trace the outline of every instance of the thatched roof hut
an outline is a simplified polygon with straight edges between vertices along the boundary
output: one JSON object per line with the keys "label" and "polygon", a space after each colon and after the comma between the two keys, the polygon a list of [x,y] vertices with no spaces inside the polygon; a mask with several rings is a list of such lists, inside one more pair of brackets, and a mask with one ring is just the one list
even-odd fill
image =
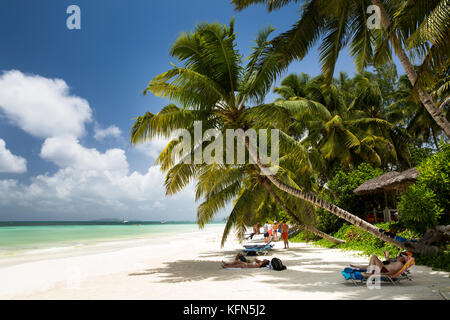
{"label": "thatched roof hut", "polygon": [[414,184],[419,175],[418,171],[414,168],[412,168],[401,172],[389,172],[385,174],[375,178],[367,181],[354,190],[354,193],[358,195],[364,195],[380,193],[391,191],[396,191],[400,193],[404,192],[410,184]]}

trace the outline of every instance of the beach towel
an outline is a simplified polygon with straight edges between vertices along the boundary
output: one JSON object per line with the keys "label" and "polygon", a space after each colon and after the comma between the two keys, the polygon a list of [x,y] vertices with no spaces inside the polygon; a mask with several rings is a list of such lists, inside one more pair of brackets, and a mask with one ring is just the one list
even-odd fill
{"label": "beach towel", "polygon": [[268,264],[267,266],[260,268],[246,268],[234,267],[222,268],[228,270],[243,269],[255,270],[268,269],[272,269]]}
{"label": "beach towel", "polygon": [[341,271],[341,272],[345,279],[347,280],[351,279],[358,280],[362,280],[363,278],[363,276],[361,272],[366,272],[366,269],[360,269],[348,267]]}

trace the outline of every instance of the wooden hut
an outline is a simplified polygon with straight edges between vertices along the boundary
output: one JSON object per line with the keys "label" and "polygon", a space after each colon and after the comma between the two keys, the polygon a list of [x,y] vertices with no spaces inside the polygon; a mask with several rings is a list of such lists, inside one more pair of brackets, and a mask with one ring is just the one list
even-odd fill
{"label": "wooden hut", "polygon": [[[388,204],[388,194],[392,194],[394,198],[394,202],[398,195],[404,193],[411,184],[415,183],[420,173],[415,168],[411,168],[402,172],[389,172],[373,179],[367,181],[354,190],[355,195],[367,195],[384,193],[386,206],[383,213],[384,217],[384,221],[391,221],[392,214],[397,212],[396,208],[394,209],[389,209]],[[377,213],[374,208],[374,222],[377,222]]]}

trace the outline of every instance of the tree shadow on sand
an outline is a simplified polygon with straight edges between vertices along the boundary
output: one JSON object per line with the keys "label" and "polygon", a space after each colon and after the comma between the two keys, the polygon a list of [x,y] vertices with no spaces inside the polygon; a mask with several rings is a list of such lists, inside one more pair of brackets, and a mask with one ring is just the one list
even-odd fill
{"label": "tree shadow on sand", "polygon": [[[220,260],[183,260],[164,263],[164,267],[149,269],[142,272],[129,274],[129,276],[145,276],[156,275],[160,283],[172,283],[193,282],[206,280],[211,281],[229,281],[232,286],[241,279],[250,278],[259,284],[267,284],[267,288],[276,288],[283,291],[297,291],[302,294],[311,294],[311,300],[314,296],[329,297],[335,297],[339,299],[424,299],[423,293],[424,285],[413,281],[405,281],[396,286],[386,283],[381,283],[381,289],[370,290],[366,285],[355,286],[351,281],[345,281],[341,273],[344,267],[348,265],[348,261],[334,261],[328,262],[318,258],[310,258],[306,259],[299,258],[283,260],[288,269],[281,272],[265,268],[257,269],[223,269],[220,264]],[[243,288],[248,291],[251,297],[252,288]],[[428,298],[440,299],[439,294]]]}
{"label": "tree shadow on sand", "polygon": [[[302,254],[307,253],[318,253],[328,249],[320,248],[316,248],[291,248],[287,249],[281,248],[273,248],[265,255],[256,256],[259,260],[264,259],[267,257],[273,257],[278,255],[276,254],[281,254],[284,256],[292,256],[296,257]],[[231,259],[239,252],[242,250],[234,250],[220,251],[214,250],[216,251],[207,251],[199,255],[199,258],[219,258],[228,257],[225,259]],[[249,258],[255,258],[255,256],[249,256]]]}
{"label": "tree shadow on sand", "polygon": [[157,275],[161,278],[160,282],[174,283],[206,280],[219,281],[235,280],[240,278],[253,277],[252,272],[268,272],[272,271],[266,268],[256,269],[225,269],[221,267],[221,261],[195,260],[178,260],[180,261],[167,262],[165,267],[160,268],[148,269],[143,272],[129,274],[129,276],[134,276]]}

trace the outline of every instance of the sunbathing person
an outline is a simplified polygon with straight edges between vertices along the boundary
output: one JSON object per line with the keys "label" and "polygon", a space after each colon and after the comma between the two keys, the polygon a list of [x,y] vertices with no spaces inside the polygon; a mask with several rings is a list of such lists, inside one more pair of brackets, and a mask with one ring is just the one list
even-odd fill
{"label": "sunbathing person", "polygon": [[[235,258],[236,259],[232,262],[226,262],[222,261],[221,263],[223,268],[261,268],[265,267],[269,264],[269,260],[265,259],[261,261],[261,260],[256,259],[253,261],[246,259],[243,255],[239,253]],[[244,260],[246,261],[248,262],[244,262]]]}
{"label": "sunbathing person", "polygon": [[375,254],[370,257],[369,266],[358,266],[350,265],[358,268],[366,268],[373,273],[377,271],[390,275],[394,274],[403,268],[409,256],[404,252],[401,253],[394,259],[389,258],[389,254],[385,250],[384,253],[387,261],[381,261]]}

